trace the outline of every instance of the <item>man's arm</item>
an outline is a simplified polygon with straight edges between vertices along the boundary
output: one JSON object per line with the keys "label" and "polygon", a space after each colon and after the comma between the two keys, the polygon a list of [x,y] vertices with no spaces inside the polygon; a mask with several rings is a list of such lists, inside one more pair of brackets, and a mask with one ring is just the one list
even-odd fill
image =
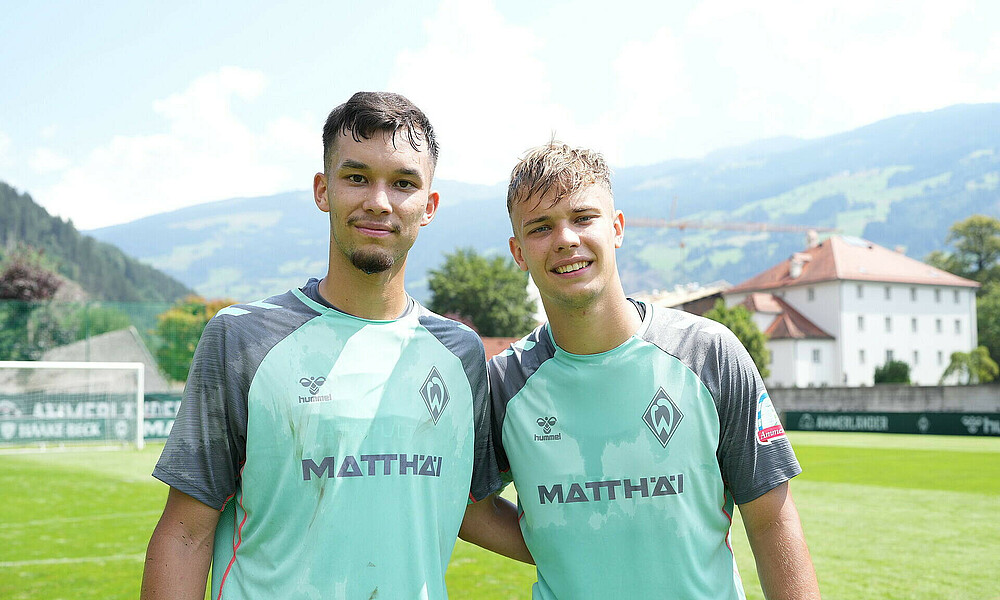
{"label": "man's arm", "polygon": [[208,574],[212,559],[215,531],[220,515],[219,511],[171,487],[163,513],[152,535],[147,549],[141,591],[141,600],[204,600]]}
{"label": "man's arm", "polygon": [[468,505],[459,534],[460,538],[504,556],[530,564],[534,564],[533,559],[525,544],[519,525],[516,506],[505,499],[493,494],[479,502]]}
{"label": "man's arm", "polygon": [[820,600],[820,595],[816,576],[805,540],[798,513],[793,502],[787,481],[750,502],[740,505],[740,512],[754,556],[763,592],[768,600]]}

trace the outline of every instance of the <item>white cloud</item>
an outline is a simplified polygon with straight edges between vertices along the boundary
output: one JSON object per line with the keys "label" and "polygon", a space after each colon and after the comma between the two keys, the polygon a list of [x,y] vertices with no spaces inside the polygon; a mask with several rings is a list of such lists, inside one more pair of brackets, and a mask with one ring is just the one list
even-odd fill
{"label": "white cloud", "polygon": [[302,140],[296,133],[303,127],[292,117],[280,117],[254,130],[237,117],[232,108],[234,99],[249,101],[261,94],[266,84],[262,72],[227,67],[196,79],[186,90],[153,103],[153,110],[165,119],[167,127],[163,131],[137,136],[117,136],[93,150],[78,164],[64,171],[54,184],[39,191],[36,196],[50,212],[70,218],[82,229],[119,223],[204,202],[244,195],[255,196],[304,187],[300,165],[309,157],[316,163],[321,152],[318,140]]}
{"label": "white cloud", "polygon": [[38,173],[42,174],[46,174],[64,170],[71,164],[69,160],[52,149],[46,148],[38,148],[29,161],[29,166]]}
{"label": "white cloud", "polygon": [[403,52],[397,57],[389,87],[406,95],[426,112],[434,125],[443,148],[436,176],[486,184],[504,180],[526,147],[546,142],[553,131],[561,133],[575,128],[567,111],[552,100],[546,65],[539,57],[543,41],[530,30],[507,23],[491,2],[484,0],[444,0],[433,17],[423,24],[430,40],[423,48]]}

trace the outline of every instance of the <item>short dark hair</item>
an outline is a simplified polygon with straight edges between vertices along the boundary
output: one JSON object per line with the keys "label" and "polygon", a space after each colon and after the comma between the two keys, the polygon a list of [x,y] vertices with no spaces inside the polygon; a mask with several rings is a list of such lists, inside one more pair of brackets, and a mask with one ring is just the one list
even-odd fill
{"label": "short dark hair", "polygon": [[425,114],[416,106],[402,95],[386,92],[357,92],[345,103],[333,109],[327,118],[323,131],[324,161],[324,171],[329,169],[331,156],[338,137],[350,133],[355,141],[369,140],[377,131],[390,133],[395,145],[396,134],[401,132],[409,144],[417,151],[427,150],[430,154],[432,173],[436,164],[439,150],[433,128]]}

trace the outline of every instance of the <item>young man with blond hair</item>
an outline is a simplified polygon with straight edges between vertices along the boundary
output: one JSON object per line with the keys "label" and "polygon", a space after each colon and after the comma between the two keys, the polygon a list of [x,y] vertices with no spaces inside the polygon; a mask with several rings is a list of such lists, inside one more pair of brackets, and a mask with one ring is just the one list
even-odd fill
{"label": "young man with blond hair", "polygon": [[787,480],[801,472],[760,376],[747,352],[728,328],[706,319],[626,298],[614,256],[624,238],[625,218],[614,206],[609,169],[600,153],[554,142],[529,151],[513,171],[506,199],[514,233],[509,248],[519,267],[532,275],[549,321],[490,361],[494,443],[500,467],[517,486],[523,535],[538,568],[533,593],[535,600],[591,598],[668,598],[741,599],[745,596],[729,541],[734,504],[739,506],[767,599],[819,599],[817,581]]}

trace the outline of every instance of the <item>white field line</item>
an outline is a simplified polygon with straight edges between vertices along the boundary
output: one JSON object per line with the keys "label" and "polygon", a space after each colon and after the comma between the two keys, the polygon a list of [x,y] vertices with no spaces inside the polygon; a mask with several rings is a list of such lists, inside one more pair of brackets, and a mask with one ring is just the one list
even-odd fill
{"label": "white field line", "polygon": [[77,517],[54,518],[20,522],[8,523],[0,523],[0,530],[17,528],[65,523],[70,523],[123,518],[132,517],[141,517],[157,515],[162,511],[146,511],[144,512],[120,513],[101,515],[92,515]]}
{"label": "white field line", "polygon": [[145,554],[119,554],[115,555],[96,557],[92,556],[88,557],[64,558],[41,559],[18,561],[0,561],[0,568],[13,568],[29,566],[50,565],[81,563],[100,563],[112,561],[131,560],[142,560]]}

